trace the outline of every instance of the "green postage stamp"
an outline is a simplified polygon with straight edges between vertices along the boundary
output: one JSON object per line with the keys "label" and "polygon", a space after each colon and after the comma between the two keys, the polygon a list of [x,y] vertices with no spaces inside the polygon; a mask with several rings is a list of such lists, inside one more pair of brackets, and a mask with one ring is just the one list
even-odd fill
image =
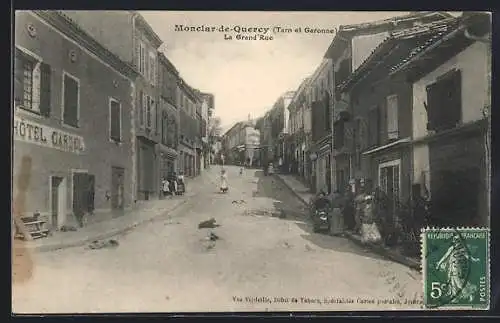
{"label": "green postage stamp", "polygon": [[422,233],[422,263],[424,294],[424,308],[473,309],[489,310],[490,302],[490,258],[489,229],[485,228],[425,228]]}

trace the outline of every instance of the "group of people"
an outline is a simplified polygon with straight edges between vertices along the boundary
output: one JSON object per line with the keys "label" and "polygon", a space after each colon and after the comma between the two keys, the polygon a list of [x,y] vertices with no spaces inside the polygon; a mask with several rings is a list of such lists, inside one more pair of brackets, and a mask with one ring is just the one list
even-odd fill
{"label": "group of people", "polygon": [[162,186],[161,190],[162,190],[163,197],[179,195],[180,193],[184,193],[185,189],[185,185],[184,176],[182,172],[178,175],[176,172],[172,172],[171,174],[162,180]]}
{"label": "group of people", "polygon": [[330,209],[330,233],[334,235],[341,235],[347,230],[360,234],[365,241],[378,242],[382,239],[375,220],[375,214],[374,195],[366,193],[362,188],[359,193],[355,196],[349,185],[342,195],[338,190],[329,195],[323,190],[319,192],[312,202],[315,209],[326,207]]}

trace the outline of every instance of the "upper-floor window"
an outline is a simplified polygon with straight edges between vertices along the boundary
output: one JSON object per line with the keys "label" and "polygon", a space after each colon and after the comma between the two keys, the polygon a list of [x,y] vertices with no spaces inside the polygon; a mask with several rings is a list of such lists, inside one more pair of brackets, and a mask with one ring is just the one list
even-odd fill
{"label": "upper-floor window", "polygon": [[439,131],[450,129],[456,127],[456,125],[460,123],[462,115],[461,83],[461,74],[460,70],[453,70],[440,77],[437,81],[426,88],[427,92],[427,101],[425,105],[427,112],[428,121],[427,128],[428,130]]}
{"label": "upper-floor window", "polygon": [[152,51],[149,52],[149,56],[148,63],[149,61],[147,75],[149,81],[154,85],[156,84],[156,75],[157,73],[156,54]]}
{"label": "upper-floor window", "polygon": [[387,113],[386,112],[387,120],[387,135],[388,139],[396,139],[399,137],[398,116],[398,97],[399,96],[395,95],[388,96],[386,101]]}
{"label": "upper-floor window", "polygon": [[15,70],[14,99],[16,106],[31,112],[45,116],[49,116],[51,108],[51,69],[49,65],[30,55],[16,48],[15,55],[15,62],[14,66]]}
{"label": "upper-floor window", "polygon": [[142,75],[146,75],[146,69],[147,71],[146,64],[147,66],[146,50],[146,46],[145,42],[139,39],[137,39],[136,46],[136,57],[137,61],[136,64],[139,71]]}
{"label": "upper-floor window", "polygon": [[80,86],[79,79],[63,71],[63,123],[70,126],[75,127],[79,126],[80,105],[79,101],[80,97]]}
{"label": "upper-floor window", "polygon": [[110,98],[109,103],[109,112],[110,140],[117,142],[122,142],[122,108],[120,103],[116,99]]}

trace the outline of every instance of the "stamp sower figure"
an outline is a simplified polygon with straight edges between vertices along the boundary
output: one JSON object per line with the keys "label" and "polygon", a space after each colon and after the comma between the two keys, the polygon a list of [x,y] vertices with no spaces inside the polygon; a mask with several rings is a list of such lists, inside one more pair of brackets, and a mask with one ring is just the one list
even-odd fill
{"label": "stamp sower figure", "polygon": [[452,244],[436,265],[436,269],[447,272],[449,285],[447,296],[455,297],[452,302],[458,302],[461,297],[472,301],[477,288],[478,287],[467,281],[468,271],[470,271],[471,261],[478,262],[479,259],[471,256],[467,247],[464,242],[461,241],[460,237],[457,235],[452,238]]}

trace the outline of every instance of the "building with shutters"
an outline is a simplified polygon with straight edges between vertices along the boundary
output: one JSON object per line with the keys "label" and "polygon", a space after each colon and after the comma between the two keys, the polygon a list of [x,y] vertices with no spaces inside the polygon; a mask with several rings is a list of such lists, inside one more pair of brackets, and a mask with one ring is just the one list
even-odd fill
{"label": "building with shutters", "polygon": [[161,40],[144,18],[138,12],[125,10],[119,11],[78,11],[64,10],[63,13],[96,39],[100,43],[124,61],[133,66],[140,76],[135,81],[134,105],[135,109],[133,130],[135,141],[131,151],[134,158],[134,170],[135,200],[147,200],[159,197],[161,179],[160,172],[160,158],[161,124],[158,120],[157,108],[159,104],[158,69],[158,49],[162,43]]}
{"label": "building with shutters", "polygon": [[132,139],[133,105],[133,83],[138,74],[130,66],[104,47],[65,16],[55,11],[16,11],[15,32],[13,151],[13,180],[14,212],[29,216],[36,212],[47,215],[52,226],[56,228],[69,224],[82,223],[83,215],[87,214],[88,221],[97,221],[110,214],[111,210],[121,211],[131,206],[134,199]]}
{"label": "building with shutters", "polygon": [[313,192],[318,192],[321,190],[328,192],[332,192],[331,181],[331,158],[332,118],[331,118],[333,107],[331,103],[331,93],[330,89],[333,82],[333,71],[332,60],[324,58],[311,77],[309,85],[309,101],[311,116],[311,142],[308,153],[311,165],[311,188]]}
{"label": "building with shutters", "polygon": [[160,92],[158,117],[161,133],[159,161],[160,169],[160,177],[164,178],[178,169],[179,159],[179,124],[180,120],[179,105],[177,101],[179,88],[179,73],[175,67],[163,53],[159,53],[159,80]]}
{"label": "building with shutters", "polygon": [[338,31],[326,52],[324,57],[332,60],[333,70],[333,81],[329,90],[333,107],[333,121],[332,134],[333,146],[331,164],[331,187],[335,190],[343,191],[349,185],[353,191],[357,190],[361,182],[357,176],[355,170],[357,166],[353,166],[355,154],[351,150],[353,146],[353,135],[355,131],[356,120],[352,119],[350,110],[352,106],[348,92],[339,90],[340,85],[354,72],[363,65],[367,59],[388,37],[399,31],[425,24],[451,18],[449,14],[441,12],[415,12],[410,14],[361,24],[340,26]]}
{"label": "building with shutters", "polygon": [[210,93],[199,92],[199,96],[201,97],[201,109],[200,132],[202,146],[200,159],[200,163],[201,171],[209,167],[213,158],[214,153],[210,136],[209,131],[210,118],[213,114],[214,106],[214,95]]}
{"label": "building with shutters", "polygon": [[412,89],[412,132],[413,170],[411,174],[414,194],[420,194],[430,200],[430,226],[488,226],[490,222],[490,184],[491,146],[490,142],[491,114],[491,14],[466,12],[431,42],[427,44],[419,44],[416,50],[403,58],[399,63],[392,67],[392,74],[404,74]]}
{"label": "building with shutters", "polygon": [[309,186],[309,175],[307,171],[308,167],[309,157],[308,151],[311,131],[310,118],[306,118],[307,100],[307,93],[309,86],[310,79],[308,76],[301,84],[295,93],[289,106],[288,106],[290,122],[290,138],[289,142],[290,144],[289,150],[292,163],[292,173],[297,175]]}
{"label": "building with shutters", "polygon": [[412,124],[413,96],[413,87],[406,73],[392,73],[392,68],[401,62],[401,57],[408,57],[415,49],[424,44],[431,44],[444,33],[455,28],[458,19],[449,18],[392,32],[373,52],[338,88],[340,92],[349,92],[352,134],[348,139],[341,135],[335,138],[335,149],[347,149],[351,160],[351,174],[353,179],[363,184],[371,191],[379,187],[388,199],[385,221],[394,225],[402,221],[399,219],[401,206],[410,200],[413,181],[412,167],[413,163],[412,146],[413,129]]}
{"label": "building with shutters", "polygon": [[199,123],[197,115],[197,106],[201,103],[201,99],[193,89],[180,77],[177,95],[178,99],[177,99],[180,118],[180,129],[179,133],[180,137],[179,144],[179,159],[178,168],[179,172],[183,172],[187,177],[193,177],[197,175],[198,156],[197,149],[200,144],[199,141]]}
{"label": "building with shutters", "polygon": [[225,149],[227,153],[225,164],[241,165],[245,164],[250,167],[256,166],[260,164],[260,131],[254,127],[257,125],[252,120],[237,122],[223,135],[225,145]]}

